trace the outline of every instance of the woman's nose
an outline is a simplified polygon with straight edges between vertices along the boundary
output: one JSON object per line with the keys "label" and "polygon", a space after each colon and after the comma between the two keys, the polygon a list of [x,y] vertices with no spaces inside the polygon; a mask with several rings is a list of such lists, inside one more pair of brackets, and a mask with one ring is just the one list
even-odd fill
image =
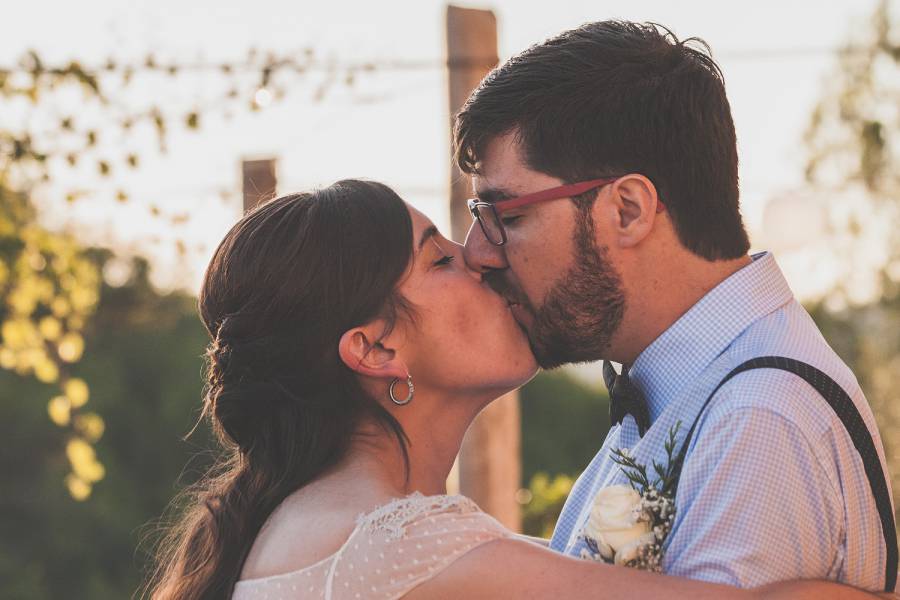
{"label": "woman's nose", "polygon": [[477,221],[473,221],[465,240],[463,253],[467,266],[480,274],[492,270],[503,269],[508,267],[503,247],[492,244],[488,241],[480,227],[478,226]]}

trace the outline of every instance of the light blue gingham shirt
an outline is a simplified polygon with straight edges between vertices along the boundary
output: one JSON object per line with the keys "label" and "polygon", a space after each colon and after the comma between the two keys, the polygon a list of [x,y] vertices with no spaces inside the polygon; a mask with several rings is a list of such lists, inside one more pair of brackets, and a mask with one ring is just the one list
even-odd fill
{"label": "light blue gingham shirt", "polygon": [[[718,392],[699,423],[687,455],[676,499],[676,519],[667,541],[663,569],[668,574],[747,587],[788,579],[826,578],[877,591],[883,587],[886,555],[880,522],[861,461],[845,429],[825,400],[797,375],[766,368],[737,375]],[[749,264],[719,284],[640,354],[630,370],[630,377],[647,399],[652,426],[641,439],[632,416],[611,429],[602,447],[575,484],[554,531],[550,548],[578,557],[585,544],[578,539],[599,488],[628,482],[610,458],[611,449],[627,447],[641,464],[665,459],[664,442],[671,427],[681,419],[680,443],[708,396],[730,371],[750,358],[774,354],[803,360],[827,373],[850,395],[872,434],[884,469],[884,450],[872,413],[852,372],[827,344],[806,310],[796,301],[772,254],[760,253]]]}

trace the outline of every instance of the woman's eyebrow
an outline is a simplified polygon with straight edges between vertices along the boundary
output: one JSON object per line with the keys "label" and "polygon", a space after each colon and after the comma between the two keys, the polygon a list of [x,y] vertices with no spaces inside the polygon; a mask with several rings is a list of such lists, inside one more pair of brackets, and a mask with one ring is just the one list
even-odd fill
{"label": "woman's eyebrow", "polygon": [[438,233],[437,226],[432,225],[426,228],[421,237],[418,244],[418,250],[420,252],[426,241],[434,236]]}

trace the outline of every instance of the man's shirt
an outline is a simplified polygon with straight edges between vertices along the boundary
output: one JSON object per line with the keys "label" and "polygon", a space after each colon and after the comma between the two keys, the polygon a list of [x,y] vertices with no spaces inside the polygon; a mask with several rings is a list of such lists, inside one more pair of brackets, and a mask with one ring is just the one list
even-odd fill
{"label": "man's shirt", "polygon": [[[675,522],[665,544],[664,571],[669,574],[745,587],[798,578],[827,578],[874,590],[884,587],[886,552],[880,521],[861,460],[844,426],[823,397],[798,376],[772,368],[738,374],[721,388],[701,418],[689,448],[677,492]],[[552,549],[579,557],[585,542],[578,539],[599,488],[629,483],[611,457],[612,449],[627,448],[641,464],[665,460],[664,443],[671,428],[680,420],[679,445],[711,393],[730,371],[750,358],[773,355],[798,359],[824,371],[849,394],[874,439],[888,483],[883,447],[872,412],[852,372],[831,349],[806,311],[796,300],[771,254],[755,254],[753,262],[720,283],[640,354],[628,374],[647,401],[652,425],[642,439],[631,415],[611,429],[601,449],[577,481],[565,505],[550,543]]]}

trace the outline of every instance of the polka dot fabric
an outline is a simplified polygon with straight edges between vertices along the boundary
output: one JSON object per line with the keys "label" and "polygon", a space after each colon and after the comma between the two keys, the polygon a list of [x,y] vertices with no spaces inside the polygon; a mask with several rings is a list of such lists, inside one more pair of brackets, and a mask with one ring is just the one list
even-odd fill
{"label": "polka dot fabric", "polygon": [[301,598],[339,600],[402,598],[409,591],[436,575],[466,553],[485,543],[514,535],[497,521],[479,509],[475,503],[463,496],[426,496],[416,493],[405,498],[395,500],[359,518],[355,529],[337,553],[310,567],[276,576],[238,582],[232,600],[283,600]]}

